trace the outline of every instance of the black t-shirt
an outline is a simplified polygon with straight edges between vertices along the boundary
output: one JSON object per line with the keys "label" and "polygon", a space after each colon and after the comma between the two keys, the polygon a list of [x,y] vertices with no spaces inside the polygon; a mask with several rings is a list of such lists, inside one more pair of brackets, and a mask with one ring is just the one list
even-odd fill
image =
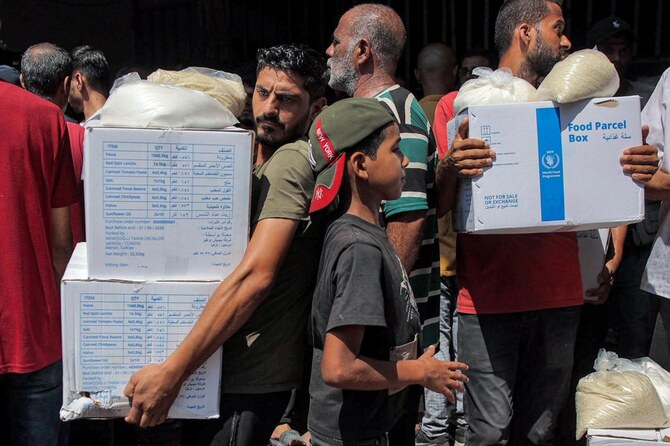
{"label": "black t-shirt", "polygon": [[[369,223],[357,217],[345,214],[332,223],[327,231],[322,252],[312,311],[314,354],[311,373],[309,427],[315,433],[348,441],[374,438],[387,432],[396,422],[409,388],[389,396],[389,390],[377,391],[364,391],[344,390],[325,385],[320,372],[326,332],[338,327],[355,325],[366,326],[359,355],[381,360],[397,359],[403,345],[416,358],[420,326],[419,315],[408,280],[400,261],[383,228]],[[409,349],[406,344],[415,342]]]}

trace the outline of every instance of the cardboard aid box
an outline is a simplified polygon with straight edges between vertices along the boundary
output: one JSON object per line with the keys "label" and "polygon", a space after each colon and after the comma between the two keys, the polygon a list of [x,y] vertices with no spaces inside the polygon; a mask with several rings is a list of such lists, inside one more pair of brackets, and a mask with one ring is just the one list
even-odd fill
{"label": "cardboard aid box", "polygon": [[99,127],[87,127],[85,134],[84,176],[89,278],[101,279],[164,280],[221,280],[231,272],[241,259],[247,244],[249,228],[251,170],[253,134],[247,131],[235,130],[139,129]]}
{"label": "cardboard aid box", "polygon": [[560,105],[548,101],[513,104],[472,106],[448,124],[448,134],[453,138],[464,115],[469,117],[469,137],[488,141],[497,154],[492,167],[477,178],[460,182],[458,202],[454,215],[454,228],[460,232],[491,233],[528,233],[596,229],[641,221],[644,217],[644,189],[623,172],[619,159],[626,147],[641,145],[640,101],[638,96],[595,99]]}
{"label": "cardboard aid box", "polygon": [[592,446],[636,445],[665,444],[670,440],[670,428],[662,429],[588,429],[587,436],[587,445]]}
{"label": "cardboard aid box", "polygon": [[[60,419],[69,420],[81,418],[111,418],[127,416],[130,408],[129,403],[123,392],[132,374],[147,364],[162,362],[181,342],[191,329],[219,282],[134,282],[89,280],[86,262],[86,243],[79,243],[68,266],[61,285],[61,303],[63,358],[63,405]],[[221,348],[185,381],[175,402],[168,414],[170,418],[216,418],[219,414],[219,397],[221,373]]]}

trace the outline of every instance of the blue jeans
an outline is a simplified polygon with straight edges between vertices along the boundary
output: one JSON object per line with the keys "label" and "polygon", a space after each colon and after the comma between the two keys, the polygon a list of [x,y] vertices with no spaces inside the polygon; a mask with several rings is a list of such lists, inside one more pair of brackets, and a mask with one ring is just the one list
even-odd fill
{"label": "blue jeans", "polygon": [[60,360],[35,372],[25,373],[10,373],[0,374],[0,401],[2,405],[2,427],[0,435],[0,443],[13,446],[30,446],[67,445],[67,424],[60,422],[59,413],[62,403],[62,363]]}
{"label": "blue jeans", "polygon": [[580,315],[580,307],[563,308],[515,313],[481,315],[459,314],[458,344],[463,346],[458,358],[469,366],[464,402],[465,416],[468,426],[465,445],[503,445],[552,444],[557,418],[568,396],[576,334]]}
{"label": "blue jeans", "polygon": [[[445,361],[457,360],[457,351],[456,337],[458,314],[456,308],[458,289],[455,276],[441,277],[440,316],[440,332],[439,336],[440,350],[436,354],[434,358]],[[454,411],[462,412],[462,396],[461,392],[456,392],[457,402],[456,408],[450,404],[442,394],[425,389],[424,393],[425,407],[421,425],[421,429],[429,440],[435,440],[447,435],[450,414]]]}

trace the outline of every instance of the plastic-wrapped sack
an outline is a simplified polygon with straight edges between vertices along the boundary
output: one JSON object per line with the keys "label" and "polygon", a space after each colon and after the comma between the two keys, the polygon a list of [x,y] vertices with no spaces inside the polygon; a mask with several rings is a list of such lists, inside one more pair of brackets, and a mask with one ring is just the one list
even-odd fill
{"label": "plastic-wrapped sack", "polygon": [[614,95],[619,87],[619,78],[615,67],[603,53],[597,50],[586,49],[575,52],[556,64],[538,87],[536,100],[550,100],[560,103],[568,103],[595,97],[609,97]]}
{"label": "plastic-wrapped sack", "polygon": [[605,370],[597,370],[601,367],[606,367],[605,363],[596,361],[596,372],[590,374],[580,380],[577,387],[576,398],[576,409],[577,421],[576,438],[580,439],[590,428],[660,428],[668,425],[668,420],[658,393],[649,378],[642,373],[625,369],[617,371]]}
{"label": "plastic-wrapped sack", "polygon": [[190,67],[179,71],[174,71],[159,69],[150,74],[147,79],[151,82],[161,84],[174,85],[200,91],[206,93],[218,101],[229,110],[237,117],[241,114],[244,108],[246,98],[246,94],[242,80],[238,75],[221,71],[200,67]]}
{"label": "plastic-wrapped sack", "polygon": [[533,100],[536,94],[536,90],[531,84],[524,80],[513,75],[510,69],[506,68],[501,68],[494,71],[486,67],[478,67],[473,70],[473,74],[479,77],[468,81],[460,88],[457,96],[454,102],[454,111],[456,115],[472,105],[493,104],[500,104],[524,102],[528,102]]}
{"label": "plastic-wrapped sack", "polygon": [[176,86],[156,84],[141,79],[137,73],[131,73],[121,78],[116,81],[109,97],[100,112],[100,122],[103,126],[136,127],[142,128],[151,127],[174,128],[201,128],[216,129],[228,127],[238,122],[235,116],[226,108],[210,96],[202,92]]}
{"label": "plastic-wrapped sack", "polygon": [[649,378],[658,394],[667,417],[670,419],[670,372],[667,371],[654,361],[648,357],[633,359],[619,358],[617,354],[613,352],[608,352],[601,348],[594,364],[595,370],[620,371],[636,371],[643,374]]}

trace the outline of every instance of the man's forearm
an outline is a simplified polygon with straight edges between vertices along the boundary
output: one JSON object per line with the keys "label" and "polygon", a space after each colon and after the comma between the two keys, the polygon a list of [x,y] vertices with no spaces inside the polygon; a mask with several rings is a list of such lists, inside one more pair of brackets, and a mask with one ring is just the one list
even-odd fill
{"label": "man's forearm", "polygon": [[70,214],[69,207],[62,207],[51,209],[51,250],[52,262],[56,283],[60,283],[61,280],[73,251],[72,238],[70,223]]}
{"label": "man's forearm", "polygon": [[621,225],[611,229],[612,244],[613,250],[613,255],[609,262],[612,267],[611,274],[614,274],[618,268],[621,262],[623,256],[624,244],[628,228],[627,225]]}
{"label": "man's forearm", "polygon": [[453,209],[456,203],[458,187],[458,179],[456,175],[450,173],[448,168],[444,165],[444,161],[442,159],[438,165],[436,177],[437,203],[436,208],[437,217],[440,218]]}
{"label": "man's forearm", "polygon": [[403,266],[408,274],[412,271],[418,257],[423,238],[423,227],[427,213],[426,211],[413,211],[395,215],[391,218],[387,225],[386,232],[400,259]]}
{"label": "man's forearm", "polygon": [[272,287],[273,279],[261,273],[238,267],[214,292],[194,327],[175,352],[167,358],[164,364],[165,368],[173,372],[180,382],[184,381],[222,345],[248,321],[260,304],[268,295]]}

